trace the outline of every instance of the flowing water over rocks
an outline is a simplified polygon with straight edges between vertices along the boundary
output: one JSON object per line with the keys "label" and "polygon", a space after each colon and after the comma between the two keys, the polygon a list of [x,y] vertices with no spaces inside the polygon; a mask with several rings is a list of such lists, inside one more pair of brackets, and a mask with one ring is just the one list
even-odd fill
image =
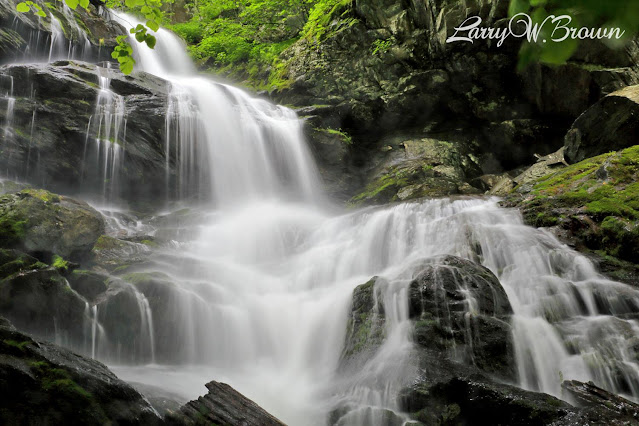
{"label": "flowing water over rocks", "polygon": [[[288,424],[393,425],[410,421],[400,397],[420,373],[420,351],[435,349],[443,363],[457,362],[533,390],[565,398],[560,384],[565,380],[593,381],[599,386],[636,400],[639,396],[639,290],[601,277],[588,259],[567,247],[546,231],[525,226],[517,210],[499,208],[497,199],[467,198],[430,200],[343,212],[323,199],[316,169],[302,135],[302,124],[291,110],[249,96],[239,89],[198,76],[177,37],[160,29],[155,51],[135,44],[139,70],[166,80],[163,138],[154,142],[161,154],[164,213],[142,218],[112,205],[124,192],[125,160],[138,142],[127,130],[134,120],[126,111],[145,91],[128,80],[112,79],[108,65],[97,71],[98,95],[82,129],[82,176],[87,186],[97,186],[107,231],[92,247],[91,270],[55,280],[76,301],[81,339],[69,345],[109,364],[122,379],[170,390],[186,401],[207,392],[204,385],[212,379],[226,382]],[[138,24],[132,16],[117,13],[114,18],[126,28]],[[115,92],[116,86],[141,90],[130,97]],[[13,106],[6,108],[5,128],[10,128]],[[0,93],[8,105],[14,97],[12,89]]]}

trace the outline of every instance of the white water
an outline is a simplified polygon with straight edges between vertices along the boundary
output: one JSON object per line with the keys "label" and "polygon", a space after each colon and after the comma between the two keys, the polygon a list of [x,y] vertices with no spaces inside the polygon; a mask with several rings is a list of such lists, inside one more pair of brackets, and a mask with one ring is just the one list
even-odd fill
{"label": "white water", "polygon": [[[197,76],[180,40],[167,31],[159,30],[156,50],[136,45],[139,69],[163,77],[172,84],[167,108],[165,149],[167,197],[185,199],[204,194],[215,201],[215,209],[192,208],[203,217],[196,223],[179,228],[186,236],[157,251],[151,270],[163,273],[170,286],[170,304],[163,311],[152,311],[152,296],[122,282],[117,290],[129,297],[138,319],[134,357],[124,357],[109,325],[113,316],[108,302],[87,305],[85,352],[111,363],[137,363],[133,366],[115,365],[114,370],[125,379],[157,385],[192,400],[206,391],[204,384],[210,380],[227,382],[291,425],[324,424],[327,414],[339,404],[353,407],[339,424],[384,425],[382,408],[397,412],[396,393],[414,377],[406,288],[420,260],[443,254],[452,254],[482,262],[499,277],[514,308],[513,324],[520,386],[561,396],[561,379],[593,380],[602,387],[639,398],[639,371],[635,349],[639,336],[639,292],[599,276],[589,261],[544,231],[524,226],[518,212],[499,208],[495,199],[436,200],[338,214],[324,205],[315,168],[302,136],[301,125],[292,111],[248,96],[244,91]],[[388,278],[375,292],[386,308],[385,342],[376,354],[353,371],[338,370],[353,290],[376,274]],[[109,90],[108,69],[103,69],[95,112],[87,127],[87,146],[95,142],[97,167],[92,169],[102,182],[105,203],[117,192],[117,174],[124,154],[126,121],[124,101]],[[112,209],[107,214],[109,230],[115,235],[132,236],[162,232]],[[118,14],[119,21],[136,26],[136,19]],[[130,243],[132,254],[143,245]],[[170,324],[171,329],[160,329],[157,324]]]}
{"label": "white water", "polygon": [[[320,205],[316,174],[302,138],[300,125],[291,111],[247,96],[243,91],[196,76],[180,42],[170,32],[159,30],[156,50],[136,45],[139,69],[166,78],[173,86],[167,119],[166,162],[179,164],[178,185],[170,189],[182,193],[203,177],[190,175],[195,165],[207,164],[211,175],[207,179],[217,207],[197,229],[195,241],[179,244],[179,253],[165,252],[170,261],[156,267],[178,284],[175,308],[177,358],[187,366],[116,367],[117,372],[130,380],[160,385],[192,398],[205,391],[202,384],[211,379],[226,381],[290,424],[322,424],[331,408],[346,403],[355,408],[339,424],[383,424],[378,407],[396,411],[395,396],[414,372],[410,359],[412,347],[405,292],[417,261],[441,254],[453,254],[480,261],[499,277],[513,306],[514,338],[521,386],[561,396],[561,379],[591,380],[608,389],[635,397],[639,396],[639,374],[634,346],[638,332],[639,293],[627,286],[604,279],[584,257],[566,247],[545,231],[524,226],[517,212],[498,208],[496,200],[437,200],[336,215]],[[378,289],[386,307],[386,342],[373,358],[353,372],[337,372],[347,324],[352,289],[375,275],[385,276],[390,284]],[[138,24],[133,17],[118,15],[120,22]]]}

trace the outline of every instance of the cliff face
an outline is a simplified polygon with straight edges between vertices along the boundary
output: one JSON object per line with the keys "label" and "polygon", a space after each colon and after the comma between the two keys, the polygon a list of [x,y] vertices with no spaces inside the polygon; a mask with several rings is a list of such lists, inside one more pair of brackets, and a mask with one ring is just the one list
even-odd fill
{"label": "cliff face", "polygon": [[[327,164],[324,171],[326,176],[347,172],[351,174],[350,186],[331,178],[331,191],[346,198],[362,192],[362,188],[391,174],[399,156],[414,161],[413,156],[403,150],[404,142],[426,137],[462,145],[462,150],[474,156],[476,170],[457,175],[455,185],[446,184],[449,174],[439,185],[450,188],[446,193],[474,193],[464,183],[482,192],[488,188],[476,179],[483,174],[502,173],[534,162],[534,154],[545,155],[559,148],[572,121],[601,97],[625,86],[639,83],[637,71],[637,45],[634,41],[621,50],[611,50],[598,41],[583,42],[566,65],[552,66],[534,64],[517,71],[521,39],[509,38],[499,48],[495,40],[478,40],[473,43],[445,43],[447,39],[467,17],[479,15],[487,27],[502,27],[507,24],[508,0],[486,0],[463,3],[445,0],[417,2],[386,0],[359,0],[334,9],[328,26],[322,33],[303,38],[285,52],[282,78],[289,81],[289,87],[271,94],[277,101],[305,107],[301,113],[310,117],[310,128],[339,130],[348,135],[350,144],[342,147],[344,160],[336,170],[334,159],[323,158],[326,144],[321,134],[309,131],[321,161]],[[449,165],[425,159],[423,166]],[[405,199],[395,191],[389,199]],[[425,191],[415,191],[416,196],[422,196]],[[407,186],[415,184],[409,179]]]}

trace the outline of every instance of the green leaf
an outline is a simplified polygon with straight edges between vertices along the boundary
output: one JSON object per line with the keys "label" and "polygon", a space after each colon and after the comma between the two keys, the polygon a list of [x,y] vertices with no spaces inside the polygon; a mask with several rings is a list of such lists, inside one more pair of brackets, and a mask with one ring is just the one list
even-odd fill
{"label": "green leaf", "polygon": [[17,11],[22,13],[26,13],[30,11],[30,8],[26,3],[22,2],[17,4],[16,9]]}
{"label": "green leaf", "polygon": [[41,17],[45,17],[47,16],[45,12],[43,10],[39,10],[37,13],[37,15]]}
{"label": "green leaf", "polygon": [[145,41],[148,47],[152,49],[155,47],[156,43],[156,38],[152,35],[148,34],[150,35],[147,35]]}
{"label": "green leaf", "polygon": [[148,20],[146,23],[146,24],[149,28],[155,32],[157,32],[159,29],[159,25],[156,21],[152,20]]}
{"label": "green leaf", "polygon": [[122,63],[120,65],[120,69],[122,73],[127,75],[131,73],[133,69],[135,62],[131,57],[130,60]]}
{"label": "green leaf", "polygon": [[518,14],[519,13],[523,13],[528,11],[529,9],[529,4],[528,0],[511,0],[510,3],[508,11],[509,16],[513,16]]}
{"label": "green leaf", "polygon": [[79,4],[82,8],[87,9],[89,6],[89,0],[79,0]]}
{"label": "green leaf", "polygon": [[136,40],[141,43],[145,41],[145,33],[141,32],[137,32],[135,35]]}
{"label": "green leaf", "polygon": [[77,0],[65,0],[66,5],[73,10],[74,10],[77,8],[79,1]]}

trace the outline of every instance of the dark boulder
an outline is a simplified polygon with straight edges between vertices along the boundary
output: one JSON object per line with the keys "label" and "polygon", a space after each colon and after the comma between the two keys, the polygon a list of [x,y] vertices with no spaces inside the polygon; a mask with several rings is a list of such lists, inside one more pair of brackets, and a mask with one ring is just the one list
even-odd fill
{"label": "dark boulder", "polygon": [[145,399],[127,384],[120,380],[100,362],[85,358],[55,345],[36,340],[16,330],[4,319],[0,317],[0,423],[9,424],[46,425],[51,424],[86,424],[151,425],[160,424],[160,419]]}
{"label": "dark boulder", "polygon": [[576,163],[587,158],[639,144],[639,122],[637,118],[639,111],[639,86],[630,86],[610,94],[599,101],[587,110],[577,119],[569,130],[565,138],[565,156],[569,163]]}

